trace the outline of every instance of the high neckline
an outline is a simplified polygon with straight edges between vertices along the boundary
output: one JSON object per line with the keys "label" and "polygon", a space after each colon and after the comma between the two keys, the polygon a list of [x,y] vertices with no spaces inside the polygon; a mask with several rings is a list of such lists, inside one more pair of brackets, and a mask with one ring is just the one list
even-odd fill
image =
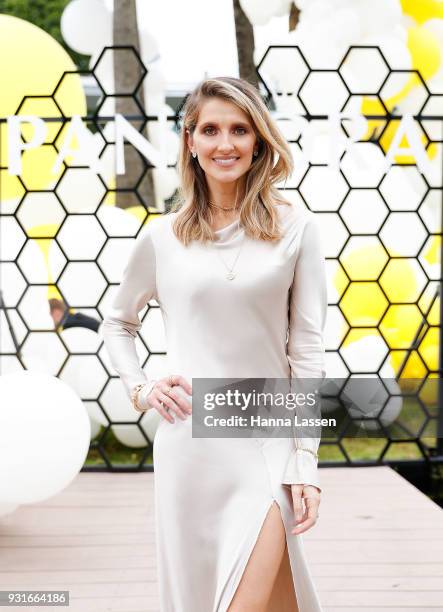
{"label": "high neckline", "polygon": [[239,218],[238,218],[224,227],[214,231],[215,237],[214,244],[221,246],[228,246],[237,242],[238,238],[242,235],[243,231],[240,226],[240,222]]}
{"label": "high neckline", "polygon": [[239,219],[237,219],[235,220],[229,224],[217,230],[215,230],[213,231],[217,234],[221,233],[230,228],[232,227],[230,226],[236,225],[239,223]]}

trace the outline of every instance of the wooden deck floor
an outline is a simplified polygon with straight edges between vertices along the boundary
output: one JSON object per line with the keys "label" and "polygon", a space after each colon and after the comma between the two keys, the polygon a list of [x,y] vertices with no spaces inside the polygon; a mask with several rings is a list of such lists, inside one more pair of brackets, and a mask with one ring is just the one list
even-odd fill
{"label": "wooden deck floor", "polygon": [[[153,508],[153,474],[111,474],[81,473],[65,491],[44,503],[20,507],[12,514],[0,520],[0,590],[23,589],[70,590],[70,602],[69,612],[152,612],[158,610],[156,583],[155,538]],[[320,517],[316,526],[304,535],[305,548],[325,612],[404,612],[443,611],[443,510],[387,466],[368,468],[321,468],[323,491]],[[48,607],[32,607],[36,610],[55,610]],[[5,606],[3,610],[17,610]]]}

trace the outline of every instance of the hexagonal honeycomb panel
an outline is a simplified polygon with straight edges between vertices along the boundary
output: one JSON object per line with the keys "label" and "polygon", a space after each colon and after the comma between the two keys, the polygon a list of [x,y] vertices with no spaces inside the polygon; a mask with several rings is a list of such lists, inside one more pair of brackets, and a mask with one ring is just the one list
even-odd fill
{"label": "hexagonal honeycomb panel", "polygon": [[[387,439],[373,439],[366,449],[366,461],[375,462],[394,457],[406,439],[415,458],[436,441],[438,357],[441,333],[439,296],[441,272],[443,96],[432,95],[417,71],[392,69],[379,47],[351,47],[335,69],[313,69],[297,46],[270,46],[257,66],[257,71],[268,107],[283,113],[300,114],[311,127],[310,160],[302,158],[303,141],[299,129],[301,122],[277,119],[296,159],[294,174],[280,188],[289,200],[300,202],[317,214],[326,258],[329,309],[325,337],[328,377],[375,376],[398,379],[404,394],[401,412],[394,396],[387,400],[378,418]],[[72,328],[56,332],[47,306],[50,298],[63,298],[71,310],[101,320],[119,282],[134,238],[156,210],[148,195],[153,167],[127,142],[124,149],[134,169],[130,177],[115,178],[114,163],[113,112],[123,106],[134,127],[145,135],[150,121],[143,113],[142,86],[148,72],[134,47],[105,48],[90,73],[102,94],[100,100],[83,121],[90,133],[90,143],[102,163],[95,173],[75,149],[56,174],[50,172],[66,133],[71,112],[61,92],[78,73],[64,73],[53,91],[41,96],[25,96],[16,113],[26,115],[52,112],[47,136],[40,150],[23,154],[23,176],[11,176],[4,164],[0,167],[0,267],[4,308],[0,313],[0,366],[3,372],[26,368],[55,374],[73,386],[83,401],[98,434],[91,443],[90,464],[103,469],[115,469],[122,463],[134,469],[151,468],[150,419],[134,414],[98,335],[90,329]],[[145,324],[136,341],[138,356],[149,377],[166,375],[166,343],[160,309],[152,300],[141,314]],[[397,156],[387,173],[382,162],[399,125],[403,110],[414,114],[432,167],[422,174],[407,153]],[[344,135],[335,142],[339,167],[327,167],[328,115],[331,110],[368,115],[367,130],[356,138],[346,117],[338,121]],[[362,457],[357,441],[346,438],[347,424],[334,440],[322,442],[319,458],[351,463]],[[122,90],[117,92],[109,71],[114,53],[122,54],[135,69],[136,79],[123,81]],[[415,87],[414,95],[404,108],[392,105],[392,97],[408,82]],[[176,138],[181,123],[179,113],[172,121],[171,139]],[[345,136],[354,137],[353,147],[346,146]]]}

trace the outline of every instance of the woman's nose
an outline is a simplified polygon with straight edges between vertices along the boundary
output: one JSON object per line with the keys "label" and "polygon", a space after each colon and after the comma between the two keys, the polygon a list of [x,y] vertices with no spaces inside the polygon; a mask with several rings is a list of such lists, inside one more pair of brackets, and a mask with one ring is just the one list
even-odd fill
{"label": "woman's nose", "polygon": [[231,135],[228,133],[224,134],[222,133],[219,140],[218,144],[218,148],[221,149],[225,149],[229,150],[233,149],[233,145],[231,139]]}

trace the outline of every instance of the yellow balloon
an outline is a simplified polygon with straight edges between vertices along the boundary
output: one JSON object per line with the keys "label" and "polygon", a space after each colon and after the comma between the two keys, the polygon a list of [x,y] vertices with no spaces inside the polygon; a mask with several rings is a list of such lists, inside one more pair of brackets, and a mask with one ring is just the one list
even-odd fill
{"label": "yellow balloon", "polygon": [[[374,97],[364,96],[361,103],[361,115],[374,115],[383,116],[387,113],[379,99]],[[368,140],[372,137],[377,137],[384,127],[386,123],[387,119],[382,118],[380,119],[367,119],[367,131],[362,140]],[[385,102],[389,111],[393,108],[388,106],[388,99]]]}
{"label": "yellow balloon", "polygon": [[[408,36],[407,45],[411,55],[412,69],[418,70],[425,81],[433,77],[439,69],[442,63],[440,44],[435,34],[425,27],[419,26],[408,27]],[[383,100],[389,112],[401,103],[414,89],[423,85],[417,75],[412,74],[404,86],[395,95]],[[399,125],[399,120],[391,120],[379,141],[384,153],[388,151]],[[374,114],[385,115],[383,108],[376,98],[365,97],[362,101],[361,112],[367,115]],[[371,135],[380,133],[387,121],[383,118],[368,121],[367,139]],[[398,154],[395,158],[395,164],[410,164],[416,161],[412,156]],[[435,145],[430,145],[427,150],[427,154],[430,159],[434,158],[437,152]],[[426,137],[423,133],[421,138],[424,148],[429,143]],[[399,146],[404,147],[408,145],[404,137]]]}
{"label": "yellow balloon", "polygon": [[443,18],[443,2],[440,0],[401,0],[402,8],[404,13],[410,16],[418,23],[423,23],[428,20],[434,18]]}
{"label": "yellow balloon", "polygon": [[369,244],[353,249],[340,257],[340,261],[350,278],[355,281],[362,280],[368,281],[377,279],[381,271],[388,260],[388,256],[385,250],[380,246],[376,246]]}
{"label": "yellow balloon", "polygon": [[420,26],[416,26],[408,28],[408,39],[407,43],[412,59],[412,68],[419,71],[424,80],[428,80],[437,72],[441,64],[441,55],[440,46],[436,35],[427,28]]}
{"label": "yellow balloon", "polygon": [[[406,364],[400,377],[420,379],[425,376],[427,371],[423,364],[423,360],[428,367],[433,369],[438,359],[438,334],[427,334],[420,344],[420,358],[416,351],[406,351],[401,349],[409,348],[423,320],[418,307],[412,304],[390,306],[382,318],[383,313],[388,305],[386,298],[376,282],[352,282],[340,302],[340,306],[349,323],[356,327],[350,331],[343,343],[344,348],[357,340],[379,333],[372,329],[363,329],[369,325],[375,327],[379,324],[380,331],[391,349],[389,359],[394,371],[398,373],[406,359]],[[413,268],[407,260],[392,260],[394,265],[384,270],[379,282],[390,301],[407,301],[416,298],[417,282]],[[371,247],[365,246],[347,254],[345,259],[342,263],[355,279],[372,279],[374,274],[374,262],[382,262],[384,252],[381,247]],[[343,289],[341,269],[339,266],[332,281],[340,296]],[[436,303],[428,318],[428,323],[433,324],[439,314],[439,307]],[[342,334],[347,333],[347,325],[344,323]],[[432,244],[432,253],[439,246]]]}
{"label": "yellow balloon", "polygon": [[413,302],[417,298],[418,286],[416,275],[412,266],[406,259],[391,259],[388,265],[383,272],[379,280],[380,285],[388,296],[391,302]]}
{"label": "yellow balloon", "polygon": [[[0,98],[0,116],[4,117],[18,113],[24,115],[36,115],[43,118],[57,117],[61,115],[51,95],[64,73],[77,69],[69,55],[59,43],[43,30],[24,20],[7,15],[0,14],[0,55],[7,60],[0,63],[0,81],[2,85],[2,92]],[[47,144],[27,152],[23,157],[23,171],[21,177],[26,185],[32,189],[50,189],[60,175],[52,174],[51,169],[56,153],[55,148]],[[85,115],[87,107],[85,94],[78,74],[64,77],[60,88],[54,97],[63,113],[67,116],[74,114]],[[16,182],[9,181],[2,188],[2,201],[12,200],[20,194]],[[1,159],[7,159],[7,132],[5,124],[0,124]],[[62,124],[56,123],[50,124],[46,144],[51,141]],[[29,139],[34,131],[30,125],[22,127],[25,140]],[[30,98],[37,95],[45,98]]]}

